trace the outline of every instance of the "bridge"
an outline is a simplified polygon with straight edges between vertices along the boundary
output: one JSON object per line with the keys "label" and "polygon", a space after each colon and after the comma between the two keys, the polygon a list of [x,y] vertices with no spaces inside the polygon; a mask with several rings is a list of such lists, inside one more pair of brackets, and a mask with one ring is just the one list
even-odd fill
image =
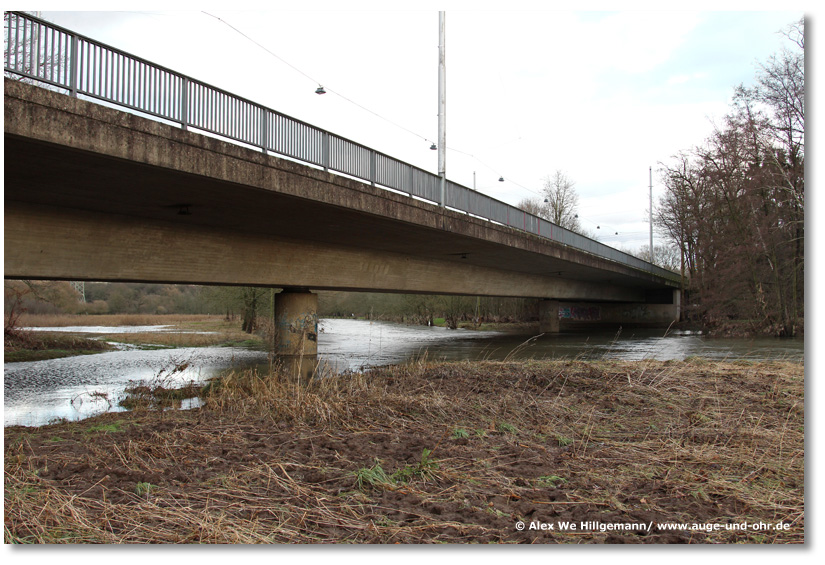
{"label": "bridge", "polygon": [[131,281],[278,287],[284,289],[276,301],[277,350],[286,355],[313,355],[317,297],[310,291],[323,289],[538,298],[543,331],[558,331],[561,323],[581,321],[668,323],[678,318],[679,276],[455,183],[447,182],[442,194],[438,176],[329,132],[67,30],[20,13],[7,14],[4,96],[5,188],[4,277],[64,280]]}

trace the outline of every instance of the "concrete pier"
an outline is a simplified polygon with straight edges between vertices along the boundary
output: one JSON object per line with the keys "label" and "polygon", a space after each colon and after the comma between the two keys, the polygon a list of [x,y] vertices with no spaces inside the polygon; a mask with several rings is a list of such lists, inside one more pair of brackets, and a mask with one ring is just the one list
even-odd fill
{"label": "concrete pier", "polygon": [[559,300],[546,299],[539,301],[539,317],[540,333],[559,333]]}
{"label": "concrete pier", "polygon": [[282,367],[287,375],[304,379],[311,378],[317,366],[317,347],[318,325],[317,313],[318,297],[305,288],[287,288],[275,295],[274,306],[274,336],[273,351],[277,361]]}

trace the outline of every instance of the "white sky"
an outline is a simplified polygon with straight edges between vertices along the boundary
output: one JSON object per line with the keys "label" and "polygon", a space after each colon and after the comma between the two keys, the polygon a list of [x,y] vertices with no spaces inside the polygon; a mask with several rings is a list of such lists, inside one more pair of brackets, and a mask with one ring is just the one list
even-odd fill
{"label": "white sky", "polygon": [[[753,82],[757,65],[788,43],[779,32],[810,10],[776,2],[749,4],[755,11],[742,11],[724,2],[692,4],[700,10],[718,6],[731,11],[647,10],[647,3],[601,3],[624,8],[617,11],[574,11],[554,2],[507,4],[508,10],[478,9],[479,3],[416,4],[414,9],[380,9],[390,3],[354,4],[355,8],[332,9],[342,3],[305,3],[313,9],[278,9],[295,3],[270,2],[265,10],[247,9],[243,2],[213,4],[144,4],[130,12],[41,12],[45,18],[93,38],[197,78],[436,173],[438,153],[428,148],[437,138],[438,9],[446,9],[447,120],[447,177],[460,183],[478,190],[514,205],[524,197],[537,197],[545,177],[560,169],[576,183],[583,227],[598,234],[603,242],[633,251],[648,241],[649,167],[654,167],[654,200],[664,192],[656,176],[657,164],[702,142],[726,113],[736,84]],[[322,97],[313,92],[320,82],[329,92]],[[790,11],[772,11],[777,4]],[[188,10],[167,11],[181,5]]]}
{"label": "white sky", "polygon": [[[560,168],[576,182],[584,227],[621,235],[601,239],[634,251],[647,242],[648,168],[702,142],[728,109],[734,86],[753,81],[756,67],[785,43],[777,31],[806,14],[810,31],[817,32],[817,9],[813,1],[690,1],[691,10],[666,11],[659,8],[677,3],[640,1],[524,2],[417,2],[414,9],[387,11],[387,6],[408,6],[384,1],[316,2],[288,2],[269,1],[265,11],[245,11],[255,7],[245,0],[194,3],[146,0],[129,12],[42,12],[48,19],[112,45],[180,71],[435,172],[438,157],[418,135],[435,141],[437,130],[437,10],[447,9],[447,177],[472,187],[474,170],[479,190],[513,204],[540,191],[543,178]],[[36,7],[66,10],[110,9],[112,3],[43,1]],[[201,10],[217,15],[311,77],[311,81]],[[809,32],[807,91],[809,106],[816,88],[816,74],[810,73],[819,48]],[[416,134],[390,124],[332,94],[333,90]],[[824,317],[811,292],[809,331]],[[808,286],[820,275],[816,254],[809,253]],[[820,241],[816,222],[809,222],[806,231],[811,251]],[[815,375],[817,349],[811,347],[805,370]],[[821,204],[812,199],[808,218],[821,217]],[[316,81],[322,83],[331,93],[315,96]],[[808,166],[808,187],[813,186],[815,168]],[[654,175],[654,199],[663,193]],[[408,562],[419,558],[394,555],[393,559]],[[668,560],[693,560],[692,556],[668,556]],[[506,6],[507,10],[490,10],[487,6]]]}

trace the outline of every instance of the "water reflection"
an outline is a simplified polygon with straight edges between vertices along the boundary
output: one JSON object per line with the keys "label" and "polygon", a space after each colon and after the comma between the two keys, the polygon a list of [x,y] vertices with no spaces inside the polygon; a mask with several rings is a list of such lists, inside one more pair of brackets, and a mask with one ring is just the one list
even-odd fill
{"label": "water reflection", "polygon": [[[323,319],[319,322],[319,359],[335,371],[358,370],[370,366],[399,363],[418,358],[437,360],[504,360],[560,358],[643,360],[680,360],[693,356],[715,359],[780,359],[803,361],[803,340],[745,339],[711,339],[697,334],[648,330],[613,333],[575,333],[539,336],[492,331],[454,330],[379,322]],[[236,348],[208,347],[155,350],[116,351],[94,355],[4,365],[4,425],[42,425],[56,418],[80,419],[104,412],[122,410],[117,405],[127,384],[136,381],[153,381],[170,385],[204,381],[231,367],[265,366],[269,362],[267,352]],[[92,333],[113,333],[112,328],[74,328]]]}
{"label": "water reflection", "polygon": [[353,320],[322,320],[319,341],[319,354],[342,369],[357,369],[364,365],[377,365],[403,362],[416,357],[451,360],[483,360],[568,358],[593,359],[609,358],[627,360],[681,360],[691,357],[702,357],[712,359],[745,359],[752,360],[783,359],[801,361],[804,353],[802,340],[709,338],[698,333],[650,329],[626,330],[619,332],[577,332],[541,335],[495,331],[449,330],[444,328],[411,326],[382,322],[368,322]]}
{"label": "water reflection", "polygon": [[108,411],[121,411],[118,402],[123,398],[123,391],[130,383],[151,381],[166,386],[180,386],[191,381],[202,382],[233,366],[266,363],[267,353],[239,348],[217,348],[188,348],[157,350],[129,350],[30,362],[4,364],[4,425],[41,425],[55,418],[80,419]]}

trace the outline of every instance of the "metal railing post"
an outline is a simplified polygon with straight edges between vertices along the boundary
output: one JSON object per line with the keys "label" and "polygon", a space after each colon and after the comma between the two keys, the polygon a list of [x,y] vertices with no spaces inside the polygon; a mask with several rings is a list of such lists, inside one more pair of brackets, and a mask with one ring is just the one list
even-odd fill
{"label": "metal railing post", "polygon": [[189,102],[189,80],[187,77],[183,77],[182,82],[182,87],[180,99],[181,107],[181,118],[182,128],[184,131],[188,130]]}
{"label": "metal railing post", "polygon": [[261,120],[261,146],[263,154],[267,154],[268,142],[269,138],[268,123],[268,114],[266,108],[260,106]]}
{"label": "metal railing post", "polygon": [[322,165],[325,172],[329,172],[330,158],[330,145],[329,134],[327,131],[323,131],[322,138]]}
{"label": "metal railing post", "polygon": [[78,37],[73,33],[71,43],[71,52],[69,60],[70,90],[71,96],[77,98],[78,90],[77,84],[78,80]]}

